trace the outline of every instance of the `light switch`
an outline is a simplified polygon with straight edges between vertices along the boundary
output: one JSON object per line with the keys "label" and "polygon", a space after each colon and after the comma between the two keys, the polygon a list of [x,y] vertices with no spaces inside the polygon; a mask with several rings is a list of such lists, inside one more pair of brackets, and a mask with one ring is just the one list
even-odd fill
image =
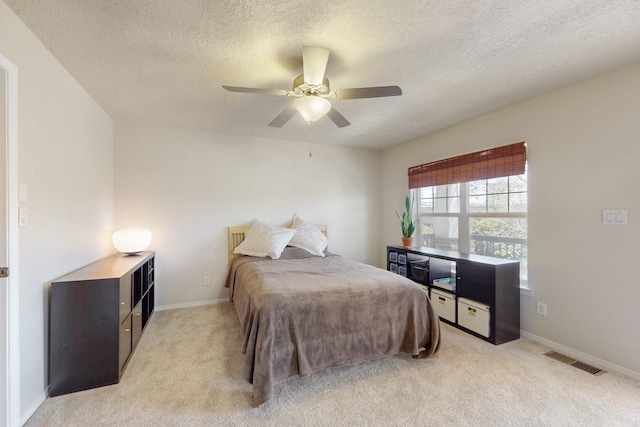
{"label": "light switch", "polygon": [[28,226],[28,212],[27,208],[19,208],[19,226],[24,227]]}
{"label": "light switch", "polygon": [[628,210],[624,209],[625,210],[603,210],[603,225],[617,225],[624,226],[628,225]]}

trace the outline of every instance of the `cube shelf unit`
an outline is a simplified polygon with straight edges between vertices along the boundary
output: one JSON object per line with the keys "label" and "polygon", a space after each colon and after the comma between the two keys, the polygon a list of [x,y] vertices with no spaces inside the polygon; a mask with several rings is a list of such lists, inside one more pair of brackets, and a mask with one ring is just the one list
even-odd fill
{"label": "cube shelf unit", "polygon": [[155,252],[142,252],[136,255],[117,254],[100,260],[52,282],[50,294],[49,349],[49,395],[53,396],[118,383],[154,310],[155,300]]}
{"label": "cube shelf unit", "polygon": [[495,345],[518,339],[520,335],[520,315],[519,262],[502,259],[423,247],[417,248],[413,247],[387,246],[387,270],[406,277],[420,284],[430,297],[435,310],[443,321]]}

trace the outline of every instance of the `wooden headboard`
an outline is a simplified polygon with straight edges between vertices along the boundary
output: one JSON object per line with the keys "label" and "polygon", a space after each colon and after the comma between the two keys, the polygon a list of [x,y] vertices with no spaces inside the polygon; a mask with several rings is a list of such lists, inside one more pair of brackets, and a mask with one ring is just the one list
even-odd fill
{"label": "wooden headboard", "polygon": [[[232,258],[243,255],[233,253],[234,249],[244,241],[245,237],[245,233],[251,226],[238,226],[236,227],[229,227],[228,232],[228,250],[229,260],[230,262],[234,259]],[[327,225],[315,225],[326,237],[327,235]]]}

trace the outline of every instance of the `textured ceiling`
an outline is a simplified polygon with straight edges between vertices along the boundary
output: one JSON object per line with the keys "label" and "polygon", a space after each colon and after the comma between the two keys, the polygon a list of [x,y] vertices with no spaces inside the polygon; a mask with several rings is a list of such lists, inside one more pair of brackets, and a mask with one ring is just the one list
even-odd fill
{"label": "textured ceiling", "polygon": [[[258,0],[3,0],[113,118],[148,123],[219,131],[226,133],[380,149],[612,69],[640,61],[640,0],[400,0],[280,1]],[[271,128],[266,125],[292,102],[292,98],[227,92],[220,85],[290,89],[294,78],[302,72],[302,45],[321,46],[331,51],[326,73],[333,89],[369,86],[400,85],[404,94],[398,97],[332,101],[333,106],[351,122],[351,126],[339,129],[326,117],[309,125],[297,114],[283,128]]]}

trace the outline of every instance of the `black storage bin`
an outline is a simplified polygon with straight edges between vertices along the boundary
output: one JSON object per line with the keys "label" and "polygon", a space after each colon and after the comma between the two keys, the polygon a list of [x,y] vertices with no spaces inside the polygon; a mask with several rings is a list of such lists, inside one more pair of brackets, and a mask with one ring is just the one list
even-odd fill
{"label": "black storage bin", "polygon": [[429,275],[428,274],[429,270],[428,265],[428,260],[416,260],[414,261],[410,261],[411,278],[416,281],[427,283],[429,279]]}

